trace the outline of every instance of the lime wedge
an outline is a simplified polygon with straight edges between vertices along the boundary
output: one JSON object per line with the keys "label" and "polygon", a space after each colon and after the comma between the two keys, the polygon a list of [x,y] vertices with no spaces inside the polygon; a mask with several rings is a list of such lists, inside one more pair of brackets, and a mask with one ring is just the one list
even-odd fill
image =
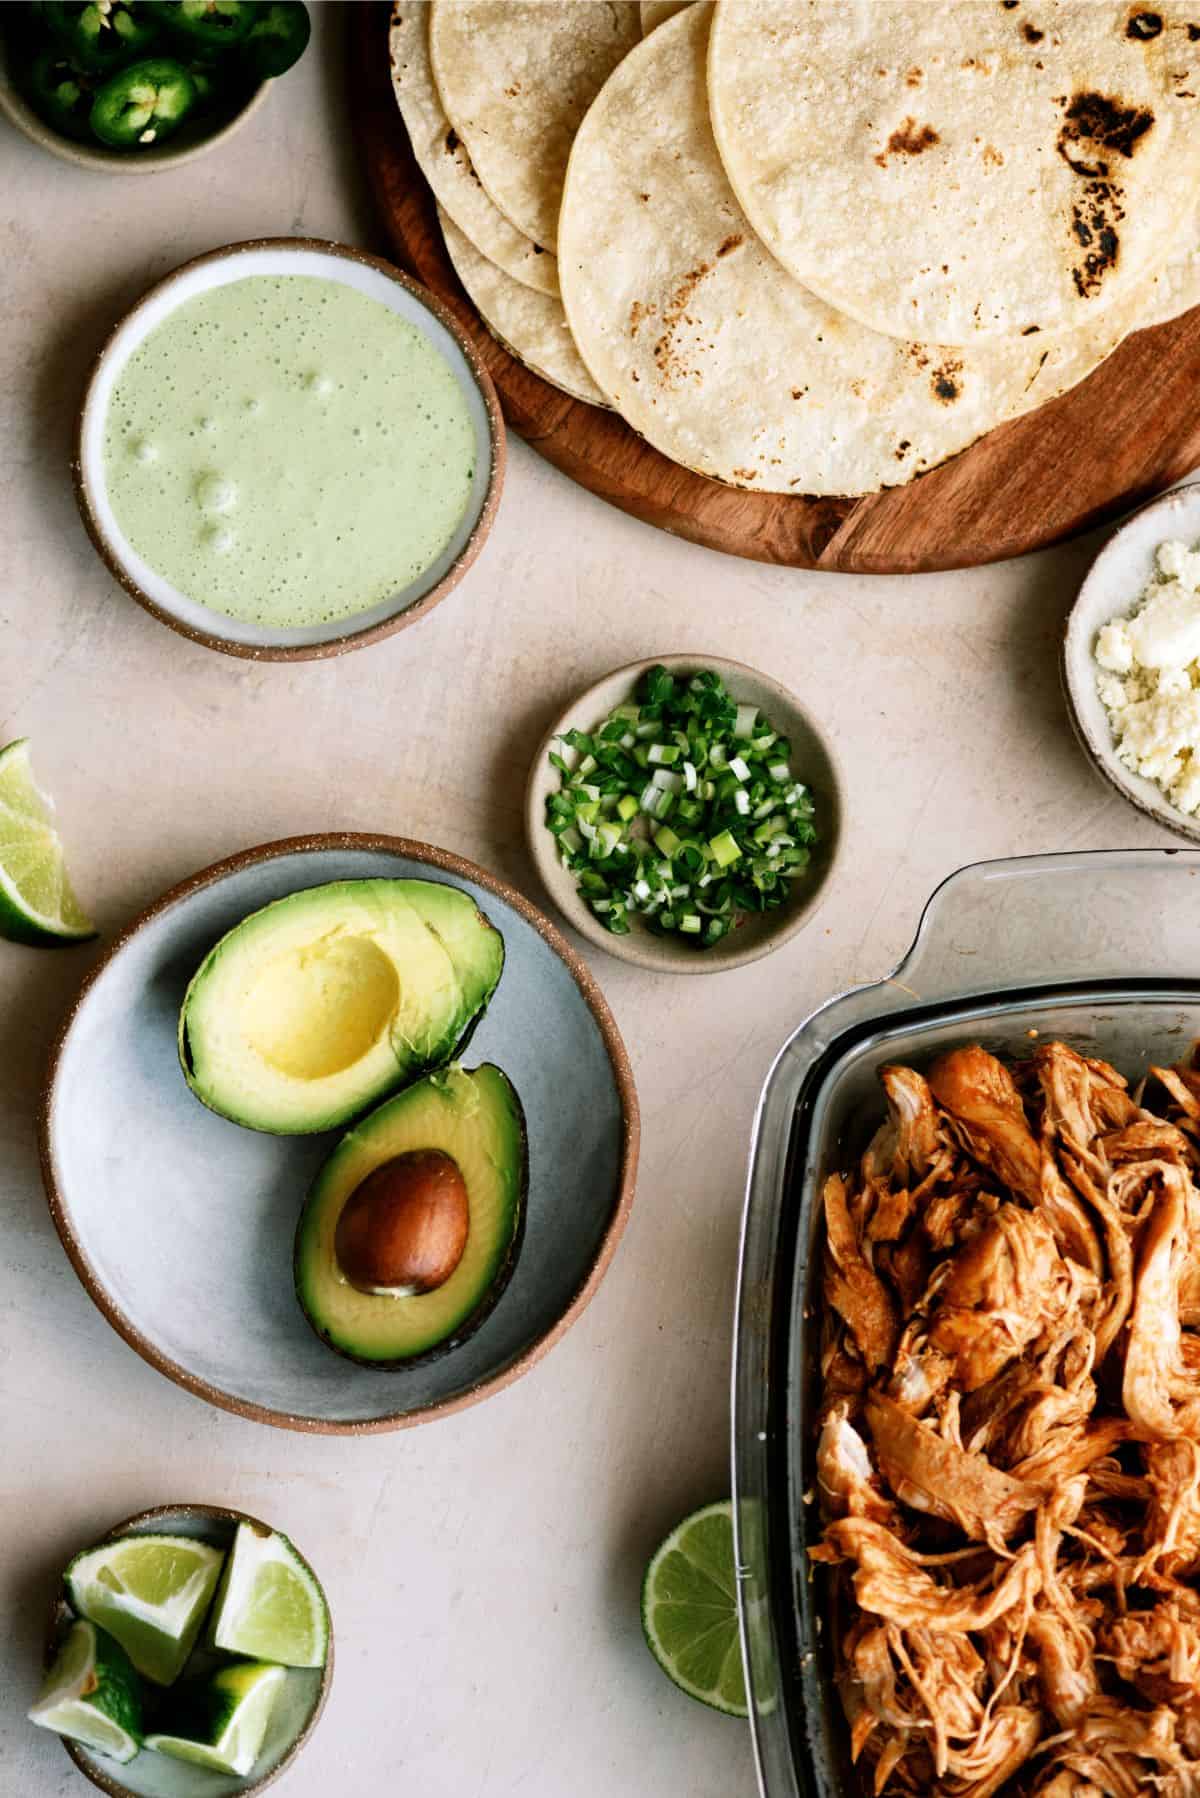
{"label": "lime wedge", "polygon": [[72,1624],[28,1716],[32,1722],[75,1741],[118,1762],[127,1764],[138,1753],[141,1742],[141,1692],[136,1672],[121,1645],[89,1622],[79,1621]]}
{"label": "lime wedge", "polygon": [[724,1501],[700,1509],[684,1520],[664,1541],[647,1567],[642,1594],[642,1623],[648,1647],[668,1677],[684,1692],[719,1711],[745,1718],[748,1712],[738,1628],[737,1597],[731,1503]]}
{"label": "lime wedge", "polygon": [[274,1703],[286,1675],[284,1667],[249,1662],[223,1668],[203,1682],[182,1684],[173,1695],[170,1711],[163,1719],[171,1729],[147,1736],[146,1746],[181,1761],[244,1777],[251,1772],[260,1753]]}
{"label": "lime wedge", "polygon": [[62,843],[54,827],[50,805],[33,782],[28,739],[19,739],[0,750],[0,937],[37,946],[59,946],[95,937],[96,931],[77,900],[66,874]]}
{"label": "lime wedge", "polygon": [[125,1537],[80,1554],[67,1566],[66,1579],[72,1605],[80,1614],[108,1630],[122,1644],[137,1670],[158,1684],[170,1685],[180,1673],[207,1613],[224,1562],[224,1553],[199,1540],[181,1536],[146,1534]]}
{"label": "lime wedge", "polygon": [[294,1667],[323,1667],[328,1645],[329,1626],[327,1606],[316,1578],[285,1536],[241,1522],[217,1599],[210,1634],[213,1648]]}

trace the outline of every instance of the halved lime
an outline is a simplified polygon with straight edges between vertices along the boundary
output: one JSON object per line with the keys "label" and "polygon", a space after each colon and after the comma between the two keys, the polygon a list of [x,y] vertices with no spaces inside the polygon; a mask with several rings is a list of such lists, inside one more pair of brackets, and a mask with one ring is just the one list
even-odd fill
{"label": "halved lime", "polygon": [[250,1662],[224,1667],[203,1682],[186,1682],[177,1688],[165,1719],[171,1729],[146,1736],[146,1746],[176,1759],[239,1776],[249,1775],[260,1753],[275,1700],[286,1674],[282,1666]]}
{"label": "halved lime", "polygon": [[321,1667],[326,1659],[329,1630],[328,1612],[321,1589],[310,1569],[284,1535],[241,1522],[238,1528],[213,1615],[210,1638],[214,1648],[292,1667]]}
{"label": "halved lime", "polygon": [[65,1577],[72,1605],[79,1613],[107,1629],[121,1643],[140,1673],[160,1684],[169,1685],[179,1676],[209,1608],[225,1558],[223,1552],[200,1540],[184,1536],[145,1534],[128,1536],[82,1553],[69,1564]]}
{"label": "halved lime", "polygon": [[740,1718],[748,1715],[737,1615],[737,1595],[731,1503],[724,1500],[698,1510],[683,1521],[660,1546],[647,1567],[642,1594],[642,1622],[647,1644],[660,1666],[680,1689],[709,1706]]}
{"label": "halved lime", "polygon": [[138,1678],[130,1659],[118,1642],[88,1621],[73,1622],[28,1716],[31,1721],[124,1764],[132,1760],[141,1746],[141,1694]]}
{"label": "halved lime", "polygon": [[54,826],[50,804],[33,780],[28,739],[18,739],[0,750],[0,937],[37,946],[60,946],[94,937],[97,932],[74,894],[65,870],[63,846]]}

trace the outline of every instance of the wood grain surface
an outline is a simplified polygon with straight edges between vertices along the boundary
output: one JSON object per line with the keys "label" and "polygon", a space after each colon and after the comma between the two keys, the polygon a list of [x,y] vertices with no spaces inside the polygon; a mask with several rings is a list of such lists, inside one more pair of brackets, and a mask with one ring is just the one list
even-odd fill
{"label": "wood grain surface", "polygon": [[471,336],[495,383],[507,421],[536,451],[585,488],[651,524],[705,546],[762,562],[852,572],[907,573],[973,566],[1038,549],[1091,527],[1149,497],[1200,464],[1200,307],[1167,325],[1133,336],[1082,385],[1024,418],[1000,428],[948,463],[904,486],[860,500],[753,494],[694,474],[652,449],[617,416],[571,399],[526,369],[493,338],[466,297],[441,240],[433,198],[417,167],[391,90],[386,0],[347,7],[352,111],[360,151],[393,255],[449,305]]}

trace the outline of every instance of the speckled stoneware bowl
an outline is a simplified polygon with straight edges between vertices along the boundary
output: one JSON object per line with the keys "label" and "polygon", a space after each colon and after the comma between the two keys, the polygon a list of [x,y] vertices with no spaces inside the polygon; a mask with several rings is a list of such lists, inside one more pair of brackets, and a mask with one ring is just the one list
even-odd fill
{"label": "speckled stoneware bowl", "polygon": [[[772,953],[810,921],[822,899],[838,850],[841,831],[842,783],[830,743],[796,697],[778,682],[741,663],[702,653],[654,656],[613,671],[577,697],[549,730],[532,763],[526,790],[526,829],[530,850],[547,892],[575,929],[596,946],[621,959],[651,971],[678,974],[711,974],[737,968]],[[569,729],[594,730],[617,705],[631,701],[642,673],[660,663],[674,673],[715,669],[737,703],[754,704],[791,743],[791,763],[797,777],[813,790],[819,833],[809,868],[793,884],[792,896],[778,909],[748,917],[716,945],[704,950],[679,935],[657,935],[636,919],[628,936],[608,932],[577,893],[574,876],[559,862],[556,843],[545,823],[546,798],[560,787],[560,776],[548,760],[553,741]]]}
{"label": "speckled stoneware bowl", "polygon": [[1096,688],[1100,670],[1093,653],[1100,627],[1131,610],[1154,571],[1156,549],[1165,539],[1182,538],[1191,546],[1200,545],[1200,484],[1194,483],[1173,490],[1141,507],[1115,532],[1092,565],[1066,622],[1061,653],[1061,672],[1069,712],[1079,743],[1101,777],[1150,820],[1193,842],[1200,842],[1200,820],[1178,810],[1155,783],[1129,770],[1118,757],[1107,713]]}
{"label": "speckled stoneware bowl", "polygon": [[[290,839],[233,856],[176,887],[127,928],[84,985],[52,1052],[40,1124],[43,1175],[53,1219],[79,1278],[111,1324],[150,1364],[207,1401],[260,1421],[301,1430],[354,1433],[400,1427],[463,1407],[513,1381],[551,1347],[587,1304],[609,1265],[633,1200],[639,1129],[637,1099],[627,1055],[607,1006],[588,970],[548,920],[511,887],[456,856],[403,838],[349,835]],[[207,1109],[188,1090],[177,1059],[176,1022],[187,983],[212,945],[240,920],[275,899],[328,881],[372,877],[413,877],[445,882],[469,892],[504,937],[506,960],[499,986],[462,1059],[468,1067],[495,1061],[514,1082],[528,1129],[529,1183],[523,1242],[509,1284],[480,1328],[436,1359],[397,1369],[362,1366],[330,1351],[311,1330],[293,1293],[292,1245],[304,1195],[338,1135],[278,1137],[242,1128]]]}
{"label": "speckled stoneware bowl", "polygon": [[[475,559],[490,531],[502,488],[506,457],[505,427],[492,382],[477,353],[447,308],[433,295],[385,261],[349,246],[312,239],[277,238],[250,241],[214,250],[183,265],[150,289],[116,326],[93,365],[79,417],[73,474],[78,505],[91,540],[116,580],[153,615],[193,641],[238,657],[278,661],[322,658],[367,645],[418,621],[454,588]],[[182,594],[140,556],[124,536],[107,495],[103,452],[105,421],[114,384],[130,355],[177,306],[203,292],[249,276],[305,275],[340,282],[386,305],[425,336],[454,376],[466,403],[475,436],[474,472],[467,508],[449,543],[427,570],[390,598],[352,617],[305,627],[273,628],[230,618]]]}
{"label": "speckled stoneware bowl", "polygon": [[[243,1778],[193,1766],[147,1750],[124,1766],[64,1738],[63,1745],[76,1767],[109,1798],[249,1798],[271,1786],[297,1758],[321,1717],[333,1679],[334,1637],[331,1623],[327,1658],[323,1669],[288,1669],[271,1715],[263,1748],[252,1772]],[[88,1546],[96,1546],[130,1534],[162,1533],[191,1537],[222,1549],[231,1547],[239,1522],[246,1521],[266,1531],[274,1527],[238,1510],[203,1504],[160,1506],[121,1521]],[[47,1637],[47,1665],[72,1618],[64,1583],[54,1597]]]}
{"label": "speckled stoneware bowl", "polygon": [[185,121],[178,133],[160,145],[139,149],[136,153],[107,148],[98,141],[92,143],[73,140],[49,126],[27,102],[11,78],[6,34],[0,29],[0,113],[28,139],[51,154],[78,167],[105,174],[144,175],[175,168],[201,156],[228,140],[265,101],[273,82],[261,81],[238,108],[209,122],[207,129],[203,120],[189,126]]}

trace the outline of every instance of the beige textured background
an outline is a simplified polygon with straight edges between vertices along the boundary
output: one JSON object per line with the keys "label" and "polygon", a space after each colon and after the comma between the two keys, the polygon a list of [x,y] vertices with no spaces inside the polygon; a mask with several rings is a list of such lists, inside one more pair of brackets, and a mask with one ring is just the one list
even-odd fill
{"label": "beige textured background", "polygon": [[337,6],[320,6],[313,50],[240,137],[180,172],[131,181],[75,171],[0,126],[0,632],[0,740],[31,734],[40,778],[57,796],[79,888],[107,934],[173,882],[222,855],[279,835],[335,828],[391,830],[445,844],[537,893],[522,841],[521,796],[528,760],[545,725],[573,692],[617,664],[662,650],[706,650],[747,660],[797,689],[830,731],[848,776],[849,838],[827,905],[812,926],[775,958],[737,974],[675,982],[589,955],[629,1045],[643,1101],[643,1166],[631,1226],[605,1286],[575,1331],[530,1377],[482,1408],[415,1432],[360,1442],[302,1439],[218,1415],[144,1366],[94,1311],[62,1255],[40,1194],[32,1122],[45,1048],[92,951],[51,955],[0,945],[0,1791],[30,1798],[85,1790],[59,1746],[24,1723],[52,1575],[74,1548],[119,1515],[172,1498],[229,1501],[277,1520],[318,1563],[334,1606],[339,1664],[327,1719],[284,1788],[291,1798],[364,1798],[405,1789],[426,1798],[750,1798],[755,1782],[745,1730],[676,1694],[645,1656],[636,1607],[641,1566],[661,1534],[689,1507],[727,1491],[727,1384],[736,1241],[748,1130],[757,1092],[776,1047],[817,1001],[894,963],[935,883],[963,861],[1015,852],[1168,842],[1096,782],[1072,743],[1057,689],[1056,634],[1094,543],[976,572],[895,581],[799,574],[725,559],[659,535],[578,490],[513,441],[507,492],[490,545],[462,586],[428,621],[386,644],[325,664],[257,668],[192,647],[144,614],[111,583],[79,527],[66,474],[72,417],[87,364],[113,319],[152,281],[195,252],[254,235],[296,232],[376,245],[373,218],[348,145]]}

